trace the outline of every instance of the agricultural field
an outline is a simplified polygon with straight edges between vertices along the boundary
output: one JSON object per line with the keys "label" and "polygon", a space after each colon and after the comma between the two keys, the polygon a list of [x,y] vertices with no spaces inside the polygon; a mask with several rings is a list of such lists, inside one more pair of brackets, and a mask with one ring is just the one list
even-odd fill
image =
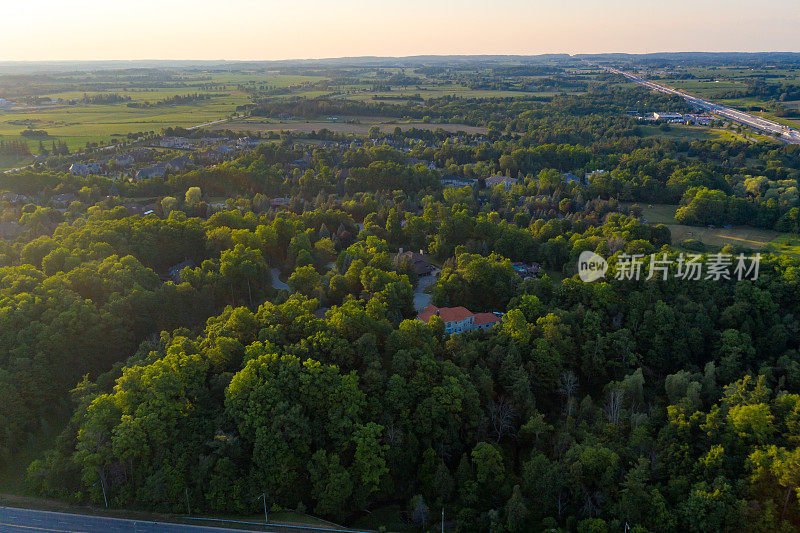
{"label": "agricultural field", "polygon": [[[48,136],[42,139],[47,145],[53,141],[65,141],[71,150],[83,147],[88,142],[107,141],[114,137],[121,137],[129,133],[155,131],[171,126],[190,127],[225,118],[233,113],[236,107],[246,102],[246,98],[242,94],[210,99],[202,103],[150,108],[129,108],[125,104],[61,106],[52,109],[12,111],[0,113],[0,134],[4,140],[22,140],[21,132],[28,128],[47,131]],[[29,141],[32,150],[36,150],[38,139]]]}
{"label": "agricultural field", "polygon": [[[264,86],[274,88],[302,87],[324,79],[320,76],[242,73],[217,73],[207,76],[198,76],[179,83],[180,87],[132,87],[126,82],[120,81],[118,86],[109,85],[101,91],[76,89],[47,92],[48,86],[36,86],[31,91],[36,97],[58,99],[59,105],[30,106],[0,110],[0,140],[26,140],[34,153],[38,153],[39,139],[48,147],[53,141],[66,143],[70,150],[80,149],[88,143],[99,143],[125,136],[129,133],[158,131],[168,127],[190,127],[227,118],[235,113],[236,107],[251,101],[246,88]],[[161,103],[171,98],[185,96],[191,94],[207,95],[209,98],[187,103]],[[126,101],[112,103],[91,103],[91,98],[115,94]],[[41,138],[25,138],[21,134],[25,129],[44,130],[48,136]],[[303,96],[312,96],[323,92],[308,90],[302,92]],[[84,81],[82,86],[94,85]],[[56,84],[63,88],[64,83]]]}
{"label": "agricultural field", "polygon": [[579,94],[575,91],[518,91],[475,89],[459,85],[430,85],[432,86],[409,87],[397,92],[376,92],[364,91],[348,96],[354,100],[369,101],[388,97],[393,99],[403,96],[418,96],[424,99],[435,98],[446,96],[454,96],[462,98],[519,98],[535,96],[551,97],[558,94],[569,93]]}
{"label": "agricultural field", "polygon": [[348,117],[341,117],[339,121],[313,120],[309,121],[291,120],[275,120],[256,118],[238,119],[210,126],[206,129],[213,130],[230,130],[240,132],[277,132],[288,131],[305,133],[318,132],[322,129],[326,129],[336,133],[365,135],[373,125],[377,125],[383,132],[390,132],[399,127],[402,130],[415,129],[431,130],[442,129],[449,132],[460,132],[486,134],[487,128],[458,124],[447,124],[427,123],[416,121],[402,121],[381,117],[358,117],[358,121],[348,119]]}

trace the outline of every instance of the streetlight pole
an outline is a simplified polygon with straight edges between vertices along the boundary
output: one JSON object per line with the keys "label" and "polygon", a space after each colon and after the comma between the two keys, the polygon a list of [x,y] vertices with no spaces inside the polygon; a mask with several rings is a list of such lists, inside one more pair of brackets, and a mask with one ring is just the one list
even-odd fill
{"label": "streetlight pole", "polygon": [[265,522],[266,523],[268,523],[268,519],[266,502],[266,498],[265,493],[262,493],[262,495],[260,495],[258,499],[263,499],[264,506]]}
{"label": "streetlight pole", "polygon": [[98,465],[97,470],[99,479],[104,497],[105,507],[108,508],[108,504],[105,487],[104,475],[101,468]]}

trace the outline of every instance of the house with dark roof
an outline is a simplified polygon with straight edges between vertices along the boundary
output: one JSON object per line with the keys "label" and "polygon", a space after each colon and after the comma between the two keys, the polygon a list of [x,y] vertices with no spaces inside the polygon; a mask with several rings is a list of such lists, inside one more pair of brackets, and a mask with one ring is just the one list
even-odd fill
{"label": "house with dark roof", "polygon": [[405,252],[401,249],[397,256],[397,262],[407,261],[411,264],[415,272],[418,277],[434,276],[438,275],[441,271],[439,268],[427,261],[426,257],[422,252],[418,253],[411,251],[407,251]]}
{"label": "house with dark roof", "polygon": [[54,206],[59,207],[65,207],[69,205],[73,202],[78,200],[78,198],[75,194],[69,193],[63,193],[51,197],[51,200]]}
{"label": "house with dark roof", "polygon": [[282,207],[287,205],[291,202],[291,198],[287,197],[279,197],[275,198],[270,198],[270,203],[271,207]]}
{"label": "house with dark roof", "polygon": [[18,236],[27,230],[18,223],[13,221],[11,222],[0,222],[0,236],[7,238],[13,238]]}
{"label": "house with dark roof", "polygon": [[68,172],[71,174],[81,176],[86,176],[90,174],[95,174],[99,173],[102,169],[101,165],[97,163],[93,162],[91,163],[74,163],[69,167]]}
{"label": "house with dark roof", "polygon": [[195,268],[198,266],[191,260],[186,260],[171,267],[169,271],[169,279],[177,284],[182,283],[181,275],[181,271],[186,268]]}
{"label": "house with dark roof", "polygon": [[165,166],[166,170],[170,171],[175,172],[181,171],[192,163],[190,158],[184,156],[180,156],[172,159],[166,162]]}
{"label": "house with dark roof", "polygon": [[304,156],[303,158],[297,159],[291,162],[291,165],[303,170],[309,169],[310,165],[310,158],[307,157],[309,156]]}
{"label": "house with dark roof", "polygon": [[438,308],[431,304],[418,314],[417,319],[426,323],[434,316],[440,317],[445,324],[445,334],[455,334],[480,329],[482,330],[489,329],[501,321],[501,317],[495,313],[473,313],[464,307]]}
{"label": "house with dark roof", "polygon": [[156,165],[144,168],[138,171],[136,175],[137,180],[158,178],[162,178],[166,173],[166,167],[162,165]]}
{"label": "house with dark roof", "polygon": [[110,158],[108,163],[112,163],[119,167],[126,167],[134,163],[134,159],[133,155],[129,154],[122,154]]}
{"label": "house with dark roof", "polygon": [[485,181],[487,187],[493,187],[498,185],[502,185],[506,190],[510,189],[518,183],[518,179],[505,176],[499,174],[489,177]]}

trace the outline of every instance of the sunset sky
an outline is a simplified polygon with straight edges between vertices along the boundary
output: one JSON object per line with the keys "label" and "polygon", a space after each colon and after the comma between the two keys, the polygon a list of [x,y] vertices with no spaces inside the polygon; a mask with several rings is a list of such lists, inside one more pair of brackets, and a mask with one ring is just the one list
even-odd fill
{"label": "sunset sky", "polygon": [[288,1],[256,0],[103,0],[41,0],[34,2],[9,1],[0,8],[0,60],[185,59],[274,59],[358,56],[364,55],[401,56],[424,54],[508,54],[687,51],[800,51],[800,0],[557,0],[408,0],[387,2],[382,0],[296,0]]}

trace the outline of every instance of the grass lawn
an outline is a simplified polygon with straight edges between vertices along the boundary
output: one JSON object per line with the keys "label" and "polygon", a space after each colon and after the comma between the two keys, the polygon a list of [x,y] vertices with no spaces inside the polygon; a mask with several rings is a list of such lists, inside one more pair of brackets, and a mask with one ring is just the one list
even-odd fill
{"label": "grass lawn", "polygon": [[656,137],[691,140],[730,141],[747,141],[748,139],[737,132],[723,129],[695,126],[671,124],[668,131],[661,130],[660,127],[651,125],[639,125],[643,137]]}
{"label": "grass lawn", "polygon": [[4,169],[14,168],[27,165],[33,163],[33,157],[18,158],[16,157],[0,156],[0,170],[6,170]]}

